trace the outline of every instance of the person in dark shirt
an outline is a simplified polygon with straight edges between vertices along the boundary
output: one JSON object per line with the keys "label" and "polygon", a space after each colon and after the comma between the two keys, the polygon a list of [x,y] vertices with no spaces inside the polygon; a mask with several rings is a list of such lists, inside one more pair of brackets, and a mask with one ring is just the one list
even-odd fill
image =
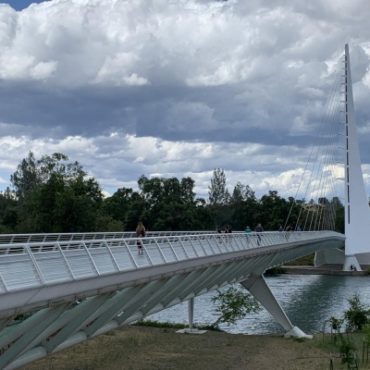
{"label": "person in dark shirt", "polygon": [[257,232],[257,242],[258,246],[260,245],[262,238],[261,240],[261,235],[258,233],[264,232],[264,230],[261,224],[262,223],[258,223],[256,227],[255,228],[255,232]]}

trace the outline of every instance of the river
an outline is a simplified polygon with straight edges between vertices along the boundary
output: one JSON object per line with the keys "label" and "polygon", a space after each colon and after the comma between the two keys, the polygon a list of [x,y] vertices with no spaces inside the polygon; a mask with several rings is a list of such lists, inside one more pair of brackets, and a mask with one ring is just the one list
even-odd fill
{"label": "river", "polygon": [[[339,318],[348,307],[348,298],[352,297],[355,293],[359,294],[361,302],[370,308],[370,277],[335,276],[313,275],[295,275],[285,274],[273,277],[266,277],[267,283],[293,324],[309,334],[324,330],[324,322],[332,316]],[[283,329],[272,318],[265,309],[257,313],[252,313],[240,320],[234,325],[221,325],[221,329],[231,333],[260,334],[283,333]],[[217,317],[211,298],[215,295],[214,291],[195,298],[194,317],[194,323],[209,324],[215,321]],[[165,322],[187,323],[187,301],[150,316],[147,319]]]}

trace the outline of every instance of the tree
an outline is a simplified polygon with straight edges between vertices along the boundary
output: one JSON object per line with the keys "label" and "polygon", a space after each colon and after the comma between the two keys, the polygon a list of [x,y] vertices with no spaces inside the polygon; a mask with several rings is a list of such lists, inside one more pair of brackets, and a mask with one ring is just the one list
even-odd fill
{"label": "tree", "polygon": [[249,185],[242,185],[239,181],[234,188],[230,202],[232,210],[232,214],[230,223],[232,223],[233,227],[239,230],[243,230],[247,226],[253,227],[258,221],[257,217],[258,215],[258,204],[255,195],[255,193]]}
{"label": "tree", "polygon": [[16,171],[11,176],[11,182],[15,188],[15,192],[18,198],[22,200],[26,197],[27,193],[35,189],[41,182],[40,173],[39,174],[38,164],[32,152],[29,152],[27,158],[24,158],[18,166]]}
{"label": "tree", "polygon": [[219,228],[227,224],[231,223],[232,209],[229,207],[230,195],[226,186],[226,176],[223,169],[217,168],[213,172],[213,174],[209,188],[208,186],[209,192],[208,191],[209,196],[210,210],[214,220],[214,227]]}
{"label": "tree", "polygon": [[345,219],[344,212],[344,207],[338,197],[333,197],[332,202],[332,207],[333,213],[332,217],[334,218],[334,223],[335,227],[334,230],[341,233],[344,233],[344,217]]}
{"label": "tree", "polygon": [[278,191],[272,190],[274,191],[269,191],[267,195],[262,196],[260,202],[260,216],[261,222],[263,222],[265,226],[265,230],[278,230],[279,226],[284,224],[286,219],[288,215],[288,208],[286,205],[286,200],[278,195]]}
{"label": "tree", "polygon": [[349,309],[344,312],[344,317],[347,322],[347,329],[351,331],[359,331],[369,322],[370,310],[365,307],[361,302],[358,294],[354,294],[351,298],[348,299]]}
{"label": "tree", "polygon": [[134,191],[130,188],[122,187],[115,192],[111,197],[106,198],[103,202],[103,210],[106,214],[111,216],[116,221],[120,222],[122,230],[127,230],[127,224],[128,214],[132,206],[133,197]]}
{"label": "tree", "polygon": [[156,230],[182,230],[199,229],[196,216],[198,209],[194,198],[195,194],[193,190],[194,184],[194,180],[188,177],[180,180],[176,178],[163,178],[155,177],[150,179],[142,175],[138,181],[141,196],[145,201],[145,208],[142,217],[149,229]]}
{"label": "tree", "polygon": [[20,201],[18,210],[20,221],[17,226],[17,231],[22,232],[71,232],[94,231],[96,228],[102,202],[102,195],[100,187],[94,178],[88,178],[79,162],[69,162],[68,157],[61,153],[55,153],[50,156],[46,155],[37,161],[31,152],[27,159],[22,160],[16,171],[12,176],[13,183]]}
{"label": "tree", "polygon": [[0,193],[0,232],[9,233],[13,232],[18,222],[17,203],[16,197],[14,192],[13,192],[7,187],[5,191]]}
{"label": "tree", "polygon": [[228,191],[226,187],[226,176],[223,169],[217,168],[213,171],[213,175],[211,179],[211,184],[208,189],[209,189],[209,201],[211,205],[224,205],[228,203],[230,196]]}
{"label": "tree", "polygon": [[220,315],[213,325],[213,326],[217,327],[219,323],[234,324],[237,320],[241,319],[251,312],[257,312],[261,309],[260,305],[250,294],[231,286],[224,292],[217,290],[217,295],[212,298],[212,302],[216,303],[216,312]]}

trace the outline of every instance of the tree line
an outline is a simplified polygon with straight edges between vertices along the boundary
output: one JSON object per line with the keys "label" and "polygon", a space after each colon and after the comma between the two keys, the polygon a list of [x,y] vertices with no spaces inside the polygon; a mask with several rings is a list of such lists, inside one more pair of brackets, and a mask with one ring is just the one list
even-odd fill
{"label": "tree line", "polygon": [[[286,199],[280,196],[275,189],[258,198],[250,186],[237,183],[232,192],[227,189],[225,170],[219,168],[214,170],[208,189],[208,199],[196,197],[194,190],[195,181],[190,177],[178,178],[147,177],[143,175],[138,180],[138,190],[122,187],[108,197],[103,196],[102,189],[97,180],[87,174],[80,163],[71,160],[63,153],[55,153],[51,155],[45,155],[37,159],[31,151],[18,165],[16,171],[10,176],[11,187],[0,193],[0,233],[46,233],[104,231],[131,231],[135,229],[138,220],[142,220],[149,230],[215,230],[228,226],[235,230],[243,230],[248,225],[253,229],[257,223],[262,223],[265,230],[277,230],[281,225],[285,225],[289,215],[289,222],[294,223],[301,219],[306,221],[304,226],[307,230],[308,212],[316,208],[316,214],[319,209],[335,210],[336,216],[336,231],[343,231],[343,207],[337,197],[330,200],[322,197],[316,204],[312,199],[308,202],[290,197]],[[322,223],[322,228],[328,227]]]}

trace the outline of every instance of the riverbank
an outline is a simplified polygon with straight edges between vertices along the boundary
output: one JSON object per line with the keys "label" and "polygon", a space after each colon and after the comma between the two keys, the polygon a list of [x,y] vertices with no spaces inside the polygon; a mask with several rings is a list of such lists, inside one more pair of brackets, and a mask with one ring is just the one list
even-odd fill
{"label": "riverbank", "polygon": [[322,266],[318,267],[306,265],[307,266],[301,265],[285,265],[281,267],[285,273],[289,274],[308,275],[321,275],[344,276],[369,276],[368,270],[360,271],[343,271],[342,266],[338,265]]}
{"label": "riverbank", "polygon": [[[128,326],[122,329],[113,331],[56,354],[35,362],[22,369],[25,370],[38,370],[42,369],[65,370],[77,369],[82,370],[152,370],[156,369],[197,370],[222,370],[226,369],[261,370],[271,369],[278,370],[308,370],[329,369],[330,358],[329,353],[317,347],[319,339],[310,341],[303,341],[270,335],[234,335],[221,332],[215,332],[209,331],[202,335],[177,334],[175,329]],[[335,359],[335,363],[339,365],[339,359]]]}

